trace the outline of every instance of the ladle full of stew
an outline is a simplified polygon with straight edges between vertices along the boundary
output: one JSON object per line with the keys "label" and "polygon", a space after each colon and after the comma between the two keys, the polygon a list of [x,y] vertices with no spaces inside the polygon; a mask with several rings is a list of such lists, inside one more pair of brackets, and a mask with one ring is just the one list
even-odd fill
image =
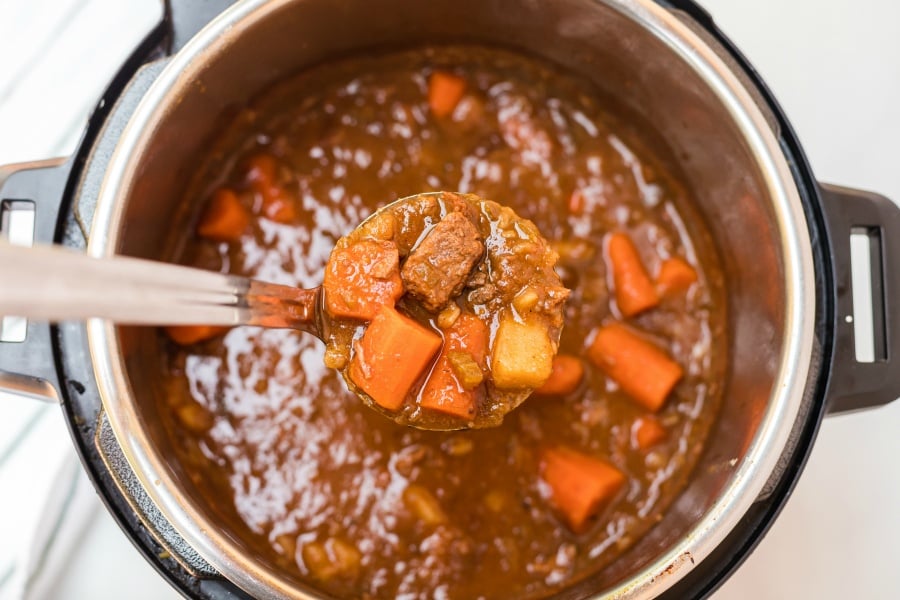
{"label": "ladle full of stew", "polygon": [[[242,325],[298,329],[315,335],[326,343],[325,364],[340,371],[351,390],[372,408],[399,423],[421,429],[442,430],[493,427],[550,378],[563,324],[563,308],[569,293],[554,270],[558,257],[534,224],[498,203],[469,194],[434,192],[406,197],[382,207],[336,243],[328,262],[322,287],[305,289],[129,257],[94,258],[51,247],[25,248],[0,244],[0,280],[18,282],[0,291],[0,313],[57,321],[98,317],[133,325],[161,325],[174,342],[187,346],[225,333],[231,327]],[[215,200],[199,225],[210,230],[241,226],[225,195]]]}

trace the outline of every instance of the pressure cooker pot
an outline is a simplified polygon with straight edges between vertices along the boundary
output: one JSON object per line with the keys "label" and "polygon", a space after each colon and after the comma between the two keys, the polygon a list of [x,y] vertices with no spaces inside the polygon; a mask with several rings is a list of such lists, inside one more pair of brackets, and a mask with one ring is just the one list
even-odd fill
{"label": "pressure cooker pot", "polygon": [[[165,259],[173,231],[187,226],[183,195],[197,164],[222,127],[248,101],[287,76],[333,59],[384,49],[463,41],[502,47],[551,61],[587,80],[636,120],[649,124],[673,157],[711,234],[725,274],[728,344],[721,411],[690,481],[656,526],[611,564],[561,592],[559,598],[606,597],[629,598],[706,596],[745,559],[776,517],[799,476],[824,414],[882,405],[900,396],[900,369],[890,363],[900,332],[891,320],[900,300],[896,263],[900,260],[900,211],[882,196],[817,183],[787,120],[757,74],[699,7],[689,1],[615,0],[488,0],[480,1],[244,0],[231,4],[171,2],[163,20],[129,58],[104,95],[75,154],[67,159],[0,169],[0,196],[6,208],[21,202],[35,209],[35,241],[60,243],[98,257],[121,254],[152,259]],[[199,489],[179,459],[152,400],[165,392],[148,367],[159,362],[161,337],[149,328],[123,327],[96,321],[52,325],[29,321],[25,341],[0,343],[0,384],[15,391],[60,402],[84,465],[108,507],[141,552],[179,591],[193,598],[315,598],[319,593],[290,577],[251,546]],[[851,234],[868,236],[876,355],[871,363],[856,360],[849,246]]]}

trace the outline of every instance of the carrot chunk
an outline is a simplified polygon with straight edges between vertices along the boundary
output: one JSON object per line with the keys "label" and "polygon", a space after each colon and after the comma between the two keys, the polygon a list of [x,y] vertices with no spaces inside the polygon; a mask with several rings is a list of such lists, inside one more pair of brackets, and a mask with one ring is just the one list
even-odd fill
{"label": "carrot chunk", "polygon": [[450,115],[464,95],[467,85],[464,79],[451,73],[443,71],[434,71],[429,78],[428,93],[428,100],[431,111],[435,116],[442,118]]}
{"label": "carrot chunk", "polygon": [[551,375],[542,386],[535,390],[535,393],[546,395],[563,395],[571,393],[577,388],[583,377],[584,371],[584,366],[580,359],[571,355],[559,354],[553,358]]}
{"label": "carrot chunk", "polygon": [[292,199],[288,193],[277,181],[278,164],[276,158],[269,154],[261,153],[251,157],[247,164],[246,180],[254,191],[259,195],[262,201],[262,212],[267,218],[280,223],[291,223],[296,217],[296,210]]}
{"label": "carrot chunk", "polygon": [[391,241],[364,240],[347,247],[334,249],[326,267],[323,283],[326,309],[331,316],[338,317],[357,318],[367,320],[373,318],[381,306],[387,305],[393,307],[396,301],[404,292],[399,270],[399,252],[396,244]]}
{"label": "carrot chunk", "polygon": [[616,302],[620,310],[625,317],[631,317],[656,306],[659,302],[659,296],[639,257],[637,250],[629,237],[623,233],[615,233],[609,236],[607,244],[607,252],[611,266],[615,291]]}
{"label": "carrot chunk", "polygon": [[583,214],[585,210],[585,206],[586,202],[583,193],[579,190],[575,190],[570,196],[568,202],[568,208],[570,213],[574,215],[579,216]]}
{"label": "carrot chunk", "polygon": [[247,169],[245,177],[248,183],[254,186],[262,184],[269,185],[275,182],[277,173],[277,160],[271,154],[263,153],[252,155],[247,161]]}
{"label": "carrot chunk", "polygon": [[465,390],[457,380],[446,354],[441,354],[438,359],[420,395],[419,404],[424,408],[465,419],[471,419],[475,417],[475,390]]}
{"label": "carrot chunk", "polygon": [[640,450],[645,451],[663,441],[667,436],[666,430],[655,417],[649,415],[635,420],[631,430],[632,436],[632,444]]}
{"label": "carrot chunk", "polygon": [[379,405],[389,410],[397,410],[403,403],[409,391],[441,347],[442,340],[440,336],[409,318],[402,315],[391,306],[381,306],[356,346],[356,352],[349,366],[349,378]]}
{"label": "carrot chunk", "polygon": [[447,328],[446,335],[447,339],[446,346],[449,351],[464,351],[469,353],[483,370],[486,365],[486,357],[488,349],[489,333],[487,325],[478,317],[470,313],[461,313],[451,326]]}
{"label": "carrot chunk", "polygon": [[419,402],[422,407],[465,419],[473,419],[476,413],[477,387],[467,389],[454,370],[450,357],[453,352],[466,352],[483,372],[486,367],[486,357],[488,349],[489,333],[487,325],[472,313],[462,313],[445,331],[445,341],[437,362],[421,392]]}
{"label": "carrot chunk", "polygon": [[664,297],[669,297],[687,291],[698,279],[698,275],[694,268],[682,259],[677,257],[668,259],[662,263],[656,282],[656,285],[660,295]]}
{"label": "carrot chunk", "polygon": [[572,449],[560,446],[546,449],[541,453],[541,463],[542,477],[550,488],[552,504],[561,512],[568,525],[574,532],[579,533],[585,530],[589,519],[616,495],[625,483],[625,476],[617,469],[603,460],[586,455]]}
{"label": "carrot chunk", "polygon": [[588,350],[588,357],[611,378],[637,403],[653,412],[658,411],[675,385],[683,376],[683,369],[661,350],[622,324],[616,323],[600,328]]}
{"label": "carrot chunk", "polygon": [[168,326],[163,328],[168,337],[178,344],[184,346],[207,340],[225,333],[231,328],[224,326],[194,325],[179,325],[177,326]]}
{"label": "carrot chunk", "polygon": [[197,225],[196,231],[199,236],[213,240],[231,242],[239,240],[249,224],[249,216],[234,191],[226,188],[217,189],[210,199]]}
{"label": "carrot chunk", "polygon": [[263,203],[263,212],[267,218],[278,223],[286,224],[290,223],[296,219],[297,213],[292,200],[287,194],[284,189],[279,186],[272,186],[262,191]]}

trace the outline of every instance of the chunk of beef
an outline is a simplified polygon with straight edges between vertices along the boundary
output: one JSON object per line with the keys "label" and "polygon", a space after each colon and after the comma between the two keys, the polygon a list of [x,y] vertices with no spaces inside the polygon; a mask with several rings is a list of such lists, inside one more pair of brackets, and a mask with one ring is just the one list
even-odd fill
{"label": "chunk of beef", "polygon": [[435,312],[444,307],[450,300],[461,292],[472,269],[483,255],[485,248],[481,235],[469,219],[461,213],[451,212],[432,229],[408,257],[401,271],[401,277],[406,289],[412,296],[420,301],[426,309]]}
{"label": "chunk of beef", "polygon": [[470,303],[475,305],[480,304],[486,304],[490,302],[499,295],[499,289],[494,285],[486,282],[485,284],[475,288],[469,293],[467,298]]}
{"label": "chunk of beef", "polygon": [[466,287],[473,288],[477,288],[484,285],[488,282],[488,276],[484,269],[483,265],[473,272],[466,283]]}
{"label": "chunk of beef", "polygon": [[463,195],[452,192],[442,192],[441,199],[444,205],[447,214],[456,212],[461,214],[470,220],[473,224],[478,222],[479,218],[479,210],[476,204],[467,200]]}

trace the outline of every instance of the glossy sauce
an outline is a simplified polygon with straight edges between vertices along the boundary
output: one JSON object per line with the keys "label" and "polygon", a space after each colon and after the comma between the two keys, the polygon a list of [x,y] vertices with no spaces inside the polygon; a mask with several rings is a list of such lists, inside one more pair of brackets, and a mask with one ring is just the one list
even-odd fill
{"label": "glossy sauce", "polygon": [[[629,233],[651,275],[668,256],[684,257],[700,275],[687,293],[626,321],[650,337],[683,367],[685,375],[656,417],[667,431],[666,440],[645,452],[635,448],[635,420],[648,414],[589,362],[577,391],[564,397],[532,397],[508,416],[500,428],[444,434],[402,428],[367,408],[348,392],[338,373],[323,367],[324,344],[311,336],[291,331],[236,327],[223,337],[185,348],[169,344],[162,371],[169,395],[160,410],[180,448],[180,458],[212,505],[265,556],[313,587],[341,597],[386,598],[544,597],[608,564],[652,526],[685,484],[717,412],[726,345],[721,274],[701,223],[690,210],[690,197],[653,143],[614,111],[587,83],[543,62],[498,50],[474,47],[442,47],[333,62],[299,75],[266,94],[240,115],[212,152],[188,200],[198,207],[220,185],[241,190],[241,201],[260,214],[260,198],[245,186],[247,156],[264,151],[280,161],[279,182],[297,211],[294,220],[282,224],[259,215],[236,245],[190,239],[176,251],[178,262],[304,287],[319,285],[332,246],[376,208],[399,197],[430,190],[458,190],[501,201],[535,223],[560,252],[563,284],[572,289],[559,351],[582,358],[598,325],[622,318],[612,298],[603,241],[612,230]],[[571,533],[552,506],[538,466],[540,448],[558,442],[606,460],[628,476],[627,485],[582,534]],[[469,90],[450,118],[436,119],[427,108],[427,78],[435,68],[450,69],[467,80]],[[322,562],[347,566],[343,571],[322,569]]]}

